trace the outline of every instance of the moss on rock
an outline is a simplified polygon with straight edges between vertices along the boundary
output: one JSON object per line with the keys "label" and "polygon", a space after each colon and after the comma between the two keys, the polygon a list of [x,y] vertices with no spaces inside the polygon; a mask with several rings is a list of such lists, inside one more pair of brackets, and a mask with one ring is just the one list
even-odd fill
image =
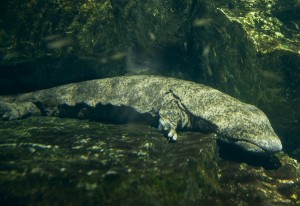
{"label": "moss on rock", "polygon": [[[211,24],[200,27],[195,27],[193,33],[193,46],[194,52],[199,54],[194,56],[191,61],[196,68],[191,67],[190,71],[197,74],[198,79],[194,78],[195,81],[205,82],[242,100],[256,105],[266,112],[274,126],[275,130],[279,133],[283,141],[285,150],[292,154],[293,150],[298,150],[297,142],[300,123],[298,107],[299,103],[300,56],[299,49],[300,45],[299,26],[299,2],[293,1],[287,3],[283,1],[232,1],[226,2],[220,1],[208,2],[203,0],[198,2],[198,8],[203,7],[202,12],[198,14],[197,18],[207,19],[211,19]],[[299,159],[299,152],[293,154]],[[204,56],[202,51],[209,51]]]}
{"label": "moss on rock", "polygon": [[[243,163],[243,158],[238,161],[224,156],[220,160],[214,135],[191,132],[181,132],[177,143],[169,143],[157,129],[143,125],[113,125],[83,120],[49,117],[32,117],[24,120],[6,121],[1,121],[0,128],[0,201],[1,205],[14,204],[31,204],[35,205],[64,204],[73,204],[130,205],[134,204],[151,205],[238,205],[243,204],[248,205],[257,204],[262,205],[271,204],[290,205],[299,204],[299,196],[300,166],[298,162],[283,153],[274,158],[281,162],[281,166],[271,169],[264,169],[263,165],[270,161],[270,157],[251,157],[255,165]],[[235,155],[231,148],[229,153],[236,157],[241,157],[240,153]]]}

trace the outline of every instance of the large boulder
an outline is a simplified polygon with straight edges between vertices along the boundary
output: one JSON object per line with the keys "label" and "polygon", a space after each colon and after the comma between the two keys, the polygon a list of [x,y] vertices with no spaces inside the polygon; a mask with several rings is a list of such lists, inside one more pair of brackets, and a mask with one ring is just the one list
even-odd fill
{"label": "large boulder", "polygon": [[167,205],[292,205],[300,203],[299,196],[300,164],[283,153],[270,157],[255,157],[240,153],[225,145],[218,146],[214,134],[204,134],[192,132],[181,132],[176,143],[169,143],[156,128],[143,125],[114,125],[82,120],[48,117],[33,117],[23,120],[0,122],[0,205],[59,205],[63,204],[72,205]]}

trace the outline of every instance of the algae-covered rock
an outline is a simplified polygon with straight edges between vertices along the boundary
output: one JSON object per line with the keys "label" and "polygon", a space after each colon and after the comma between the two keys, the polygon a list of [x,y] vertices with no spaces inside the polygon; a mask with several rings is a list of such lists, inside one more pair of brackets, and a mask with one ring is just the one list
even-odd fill
{"label": "algae-covered rock", "polygon": [[[147,205],[265,205],[273,204],[286,205],[299,204],[300,168],[299,163],[282,153],[275,157],[280,163],[267,157],[250,158],[256,162],[247,162],[246,158],[234,159],[222,154],[225,147],[221,145],[217,146],[214,135],[191,132],[181,132],[177,143],[169,143],[157,129],[143,125],[116,125],[73,119],[46,117],[33,117],[23,120],[0,122],[0,205],[57,205],[61,204],[76,205],[130,205],[134,204]],[[241,153],[234,155],[234,150],[230,149],[230,153],[235,157],[242,157]],[[273,162],[274,167],[267,168],[267,162]]]}
{"label": "algae-covered rock", "polygon": [[[134,0],[128,1],[93,0],[76,2],[68,1],[26,1],[15,0],[3,2],[1,8],[3,12],[0,18],[0,73],[1,77],[0,88],[0,93],[7,93],[25,91],[44,88],[64,83],[96,78],[120,75],[127,73],[136,73],[145,70],[152,73],[157,71],[149,71],[142,66],[146,64],[150,68],[161,68],[165,66],[169,68],[168,64],[163,64],[160,60],[164,55],[164,51],[183,44],[185,40],[185,32],[191,26],[189,17],[192,1],[175,2],[171,0],[167,1],[148,1],[142,2]],[[139,71],[132,71],[132,67],[136,68]],[[154,57],[158,58],[156,62],[152,61]],[[135,56],[142,53],[146,56]]]}
{"label": "algae-covered rock", "polygon": [[300,164],[294,159],[283,153],[281,153],[276,156],[255,156],[242,153],[239,151],[232,152],[232,150],[226,146],[219,149],[219,153],[222,158],[218,165],[219,167],[219,183],[224,192],[223,195],[229,205],[296,205],[300,203],[299,195],[300,179]]}
{"label": "algae-covered rock", "polygon": [[126,125],[112,125],[78,120],[40,117],[17,121],[7,122],[1,122],[0,129],[0,195],[0,203],[5,204],[61,204],[65,203],[79,205],[87,204],[112,205],[130,205],[134,204],[149,205],[174,205],[193,204],[202,202],[206,204],[215,202],[214,197],[219,192],[219,187],[217,183],[217,147],[212,135],[205,135],[197,133],[182,133],[177,144],[169,143],[157,129],[148,126]]}
{"label": "algae-covered rock", "polygon": [[72,1],[61,1],[57,0],[51,1],[26,1],[14,0],[1,3],[3,12],[1,16],[1,37],[6,37],[1,40],[1,53],[4,57],[1,63],[10,62],[26,61],[46,56],[57,57],[63,57],[69,55],[86,55],[89,53],[96,53],[106,55],[116,50],[115,46],[119,46],[116,37],[113,12],[110,1],[104,0],[94,0],[86,1],[82,0],[75,3]]}
{"label": "algae-covered rock", "polygon": [[5,93],[25,91],[49,87],[69,82],[115,75],[122,74],[120,65],[124,65],[124,56],[120,55],[125,50],[118,40],[113,12],[110,1],[106,0],[94,1],[39,1],[26,1],[14,0],[1,2],[0,31],[0,73],[1,77],[0,88],[0,93]]}
{"label": "algae-covered rock", "polygon": [[174,45],[182,45],[186,40],[185,33],[190,30],[191,24],[190,14],[193,8],[193,1],[189,0],[179,1],[168,0],[164,1],[153,0],[155,1],[146,1],[142,2],[137,0],[125,1],[111,0],[114,11],[115,17],[118,24],[119,33],[121,33],[120,37],[123,42],[131,42],[132,45],[137,45],[148,53],[155,55],[155,53],[163,51],[173,44]]}
{"label": "algae-covered rock", "polygon": [[204,82],[247,102],[250,102],[258,106],[268,114],[275,129],[282,138],[285,150],[299,159],[299,136],[300,122],[299,101],[300,59],[299,12],[300,6],[299,1],[225,1],[204,1],[198,1],[198,8],[204,8],[196,16],[198,21],[209,20],[209,24],[204,25],[194,24],[193,37],[191,44],[195,54],[190,61],[194,63],[195,69],[190,71],[195,71],[199,77],[197,81]]}

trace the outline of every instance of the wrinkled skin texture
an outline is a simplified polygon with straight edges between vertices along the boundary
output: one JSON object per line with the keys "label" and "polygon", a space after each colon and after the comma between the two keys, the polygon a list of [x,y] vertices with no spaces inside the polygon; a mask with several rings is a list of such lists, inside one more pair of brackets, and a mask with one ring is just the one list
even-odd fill
{"label": "wrinkled skin texture", "polygon": [[[197,130],[207,132],[214,132],[220,140],[234,144],[248,151],[258,153],[273,153],[281,151],[282,148],[281,141],[275,133],[266,115],[260,110],[254,106],[243,103],[236,99],[219,91],[204,85],[198,84],[192,82],[165,77],[137,75],[94,80],[70,84],[40,91],[12,96],[4,96],[0,97],[0,119],[17,119],[32,115],[38,115],[67,116],[83,118],[88,118],[99,115],[96,118],[104,119],[114,113],[114,120],[119,117],[125,120],[139,119],[134,115],[141,114],[148,122],[150,117],[159,118],[159,129],[165,132],[169,139],[173,141],[177,139],[177,129]],[[110,105],[109,113],[104,105]],[[111,108],[120,108],[117,112]]]}

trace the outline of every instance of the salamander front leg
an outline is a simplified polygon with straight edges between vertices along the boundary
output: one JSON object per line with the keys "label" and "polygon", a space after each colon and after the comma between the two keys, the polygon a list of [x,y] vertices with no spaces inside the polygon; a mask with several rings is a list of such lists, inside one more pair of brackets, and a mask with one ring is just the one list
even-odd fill
{"label": "salamander front leg", "polygon": [[189,125],[190,123],[189,117],[185,111],[183,106],[179,99],[175,98],[173,93],[169,91],[165,96],[160,109],[159,112],[159,116],[160,116],[158,129],[164,132],[167,136],[168,140],[172,141],[176,141],[177,139],[177,134],[176,129],[179,128],[183,128]]}
{"label": "salamander front leg", "polygon": [[158,128],[161,132],[162,131],[167,134],[169,140],[171,141],[175,141],[177,140],[176,125],[174,125],[170,122],[167,121],[162,118],[159,119],[159,124]]}

